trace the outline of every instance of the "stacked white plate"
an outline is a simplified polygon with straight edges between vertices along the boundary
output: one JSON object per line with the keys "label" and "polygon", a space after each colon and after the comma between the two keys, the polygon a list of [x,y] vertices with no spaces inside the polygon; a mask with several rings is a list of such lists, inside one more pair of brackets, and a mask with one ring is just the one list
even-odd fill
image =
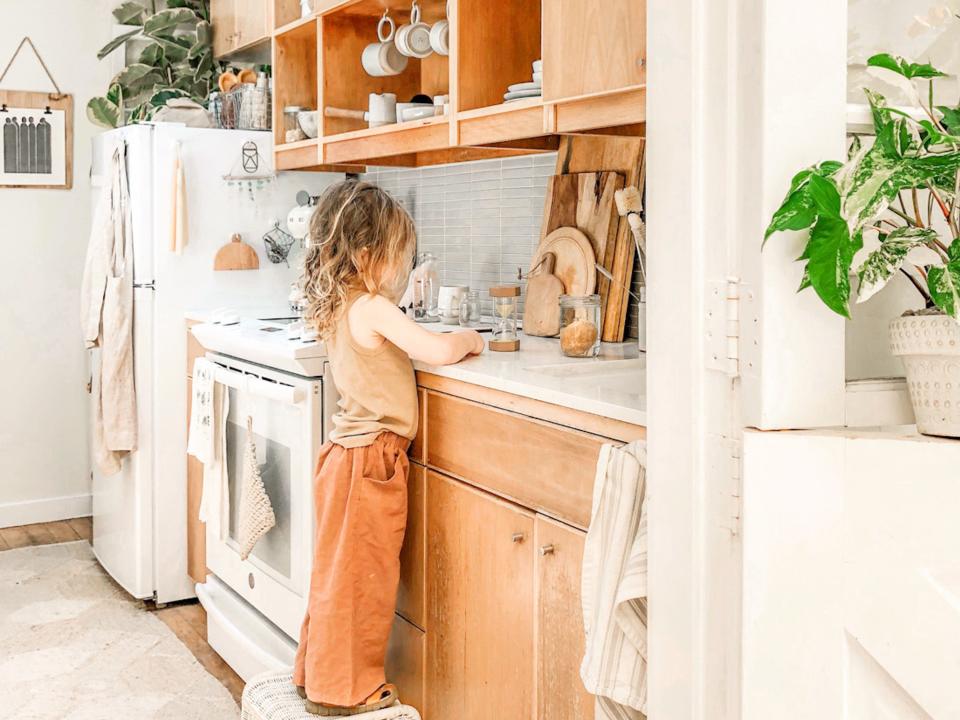
{"label": "stacked white plate", "polygon": [[505,102],[509,102],[538,97],[542,96],[542,60],[538,60],[533,63],[533,69],[532,80],[515,84],[509,86],[504,96]]}

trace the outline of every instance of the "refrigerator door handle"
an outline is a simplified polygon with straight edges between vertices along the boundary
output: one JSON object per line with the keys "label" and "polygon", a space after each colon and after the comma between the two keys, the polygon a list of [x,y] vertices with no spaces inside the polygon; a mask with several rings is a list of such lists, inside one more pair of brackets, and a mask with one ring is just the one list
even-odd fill
{"label": "refrigerator door handle", "polygon": [[134,283],[133,286],[136,289],[143,289],[156,290],[156,285],[155,281],[151,281],[143,283]]}

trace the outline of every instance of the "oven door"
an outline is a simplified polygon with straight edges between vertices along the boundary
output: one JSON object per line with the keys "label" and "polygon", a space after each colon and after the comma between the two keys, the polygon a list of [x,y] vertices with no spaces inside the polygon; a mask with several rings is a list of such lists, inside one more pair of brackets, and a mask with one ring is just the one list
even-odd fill
{"label": "oven door", "polygon": [[[292,638],[297,638],[306,607],[312,558],[313,518],[312,486],[313,466],[322,441],[322,381],[302,378],[222,356],[209,356],[218,366],[216,379],[229,393],[229,409],[226,425],[226,450],[229,493],[228,527],[207,526],[207,563],[210,571]],[[262,480],[276,516],[276,525],[258,540],[247,560],[241,561],[238,538],[248,417],[252,419],[253,439]]]}

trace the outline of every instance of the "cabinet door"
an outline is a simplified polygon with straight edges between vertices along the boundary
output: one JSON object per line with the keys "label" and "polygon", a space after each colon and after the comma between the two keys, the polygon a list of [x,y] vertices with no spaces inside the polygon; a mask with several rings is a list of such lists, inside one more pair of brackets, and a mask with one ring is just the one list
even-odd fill
{"label": "cabinet door", "polygon": [[646,50],[646,3],[639,0],[604,0],[601,4],[591,0],[543,0],[543,57],[544,63],[543,96],[547,101],[605,92],[645,83],[644,61]]}
{"label": "cabinet door", "polygon": [[534,544],[537,550],[537,695],[538,701],[537,716],[538,720],[592,720],[594,716],[594,697],[587,692],[582,683],[579,672],[585,648],[580,583],[583,549],[585,533],[538,515],[536,519]]}
{"label": "cabinet door", "polygon": [[234,47],[242,47],[263,39],[268,35],[267,18],[267,0],[234,0],[235,16],[235,28],[236,36],[233,43]]}
{"label": "cabinet door", "polygon": [[408,481],[408,504],[407,525],[400,557],[401,563],[400,581],[398,591],[397,612],[413,624],[426,630],[425,603],[425,590],[424,586],[426,542],[425,513],[425,468],[415,463],[411,463]]}
{"label": "cabinet door", "polygon": [[213,34],[213,51],[215,56],[219,57],[229,53],[235,48],[235,44],[237,21],[237,0],[211,0],[210,9]]}
{"label": "cabinet door", "polygon": [[532,717],[534,681],[533,666],[533,517],[530,513],[437,473],[428,472],[427,483],[428,562],[427,567],[427,639],[426,710],[431,720],[489,720],[493,718],[520,720]]}
{"label": "cabinet door", "polygon": [[387,680],[397,686],[400,698],[403,703],[422,711],[423,701],[425,637],[424,632],[397,615],[395,619],[388,646],[385,667]]}

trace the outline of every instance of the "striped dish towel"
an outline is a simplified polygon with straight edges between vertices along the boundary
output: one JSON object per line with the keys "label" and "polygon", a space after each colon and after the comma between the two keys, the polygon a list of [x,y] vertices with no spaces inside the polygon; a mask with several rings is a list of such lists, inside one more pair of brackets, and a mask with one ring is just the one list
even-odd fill
{"label": "striped dish towel", "polygon": [[594,488],[591,521],[584,548],[581,589],[586,641],[585,656],[581,666],[581,677],[588,691],[597,696],[596,716],[600,720],[635,720],[645,717],[647,684],[647,542],[645,498],[646,460],[645,444],[639,441],[620,447],[606,444],[600,451]]}
{"label": "striped dish towel", "polygon": [[[242,695],[240,720],[316,720],[317,716],[306,711],[304,702],[297,693],[292,681],[292,675],[290,671],[264,673],[253,678],[245,687]],[[398,703],[392,707],[353,716],[356,720],[421,720],[420,714],[412,707]]]}

